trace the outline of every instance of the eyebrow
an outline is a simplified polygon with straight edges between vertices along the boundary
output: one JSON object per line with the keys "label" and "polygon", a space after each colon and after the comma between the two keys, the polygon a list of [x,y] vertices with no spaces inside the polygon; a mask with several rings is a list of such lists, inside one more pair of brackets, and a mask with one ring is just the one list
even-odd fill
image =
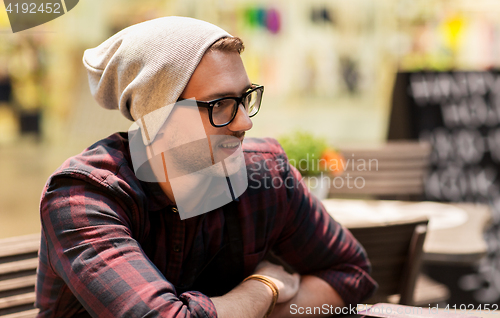
{"label": "eyebrow", "polygon": [[250,89],[254,87],[254,84],[248,84],[239,96],[235,96],[234,92],[219,92],[209,95],[206,97],[201,100],[208,101],[209,101],[221,98],[228,97],[238,97]]}

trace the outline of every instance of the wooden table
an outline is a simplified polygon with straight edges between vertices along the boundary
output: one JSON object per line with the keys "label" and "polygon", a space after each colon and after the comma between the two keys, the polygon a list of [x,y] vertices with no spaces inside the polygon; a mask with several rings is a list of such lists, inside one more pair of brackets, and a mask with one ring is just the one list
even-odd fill
{"label": "wooden table", "polygon": [[423,215],[429,217],[429,225],[424,247],[424,261],[429,262],[441,262],[461,264],[471,264],[483,257],[487,251],[487,245],[483,237],[483,232],[491,219],[491,211],[488,205],[477,205],[465,203],[452,203],[391,201],[385,200],[361,200],[327,199],[322,201],[330,215],[340,223],[349,228],[369,226],[394,224],[400,222],[421,219]]}

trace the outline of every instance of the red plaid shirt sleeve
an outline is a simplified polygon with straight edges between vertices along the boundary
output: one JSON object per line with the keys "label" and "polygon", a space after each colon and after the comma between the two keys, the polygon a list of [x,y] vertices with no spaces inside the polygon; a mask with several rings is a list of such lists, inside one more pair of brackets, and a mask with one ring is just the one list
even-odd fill
{"label": "red plaid shirt sleeve", "polygon": [[[54,312],[40,312],[39,317],[72,317],[80,307],[79,304],[47,304],[61,300],[60,296],[51,299],[57,277],[51,277],[48,273],[56,273],[65,283],[60,286],[69,290],[92,316],[101,318],[110,317],[217,317],[214,305],[207,296],[194,291],[176,295],[173,285],[169,283],[147,257],[132,234],[134,213],[124,213],[124,208],[136,206],[126,200],[131,196],[119,191],[120,187],[113,187],[104,180],[98,180],[94,178],[95,184],[75,178],[78,174],[72,174],[71,179],[59,176],[51,181],[41,203],[41,218],[43,230],[41,257],[48,258],[40,262],[41,266],[51,266],[51,271],[39,267],[39,280],[37,284],[39,299],[36,301],[44,303],[44,308]],[[56,311],[56,308],[65,308],[66,312]],[[109,190],[104,193],[103,186]]]}
{"label": "red plaid shirt sleeve", "polygon": [[328,213],[321,202],[313,195],[309,191],[303,182],[300,173],[292,166],[288,166],[283,177],[288,193],[288,212],[279,237],[274,247],[275,253],[303,275],[308,274],[317,276],[330,284],[339,294],[346,304],[355,304],[367,298],[375,291],[377,284],[369,274],[371,270],[371,265],[363,248],[347,229],[333,219]]}

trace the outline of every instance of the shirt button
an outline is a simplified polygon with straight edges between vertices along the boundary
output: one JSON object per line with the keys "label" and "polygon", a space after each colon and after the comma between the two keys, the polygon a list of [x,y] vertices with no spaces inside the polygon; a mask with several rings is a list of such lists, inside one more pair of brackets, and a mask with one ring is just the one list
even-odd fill
{"label": "shirt button", "polygon": [[178,209],[176,207],[172,207],[172,212],[177,213],[178,213]]}
{"label": "shirt button", "polygon": [[173,249],[175,253],[176,251],[177,253],[181,251],[179,250],[181,250],[179,245],[175,245]]}

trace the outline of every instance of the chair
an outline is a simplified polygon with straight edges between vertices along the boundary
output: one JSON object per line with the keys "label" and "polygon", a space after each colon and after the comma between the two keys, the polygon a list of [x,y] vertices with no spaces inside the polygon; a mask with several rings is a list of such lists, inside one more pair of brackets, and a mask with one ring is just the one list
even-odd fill
{"label": "chair", "polygon": [[402,223],[380,226],[353,228],[349,229],[354,236],[364,247],[372,264],[372,277],[379,283],[379,288],[376,292],[366,303],[391,302],[395,302],[406,305],[415,305],[414,296],[415,285],[419,274],[423,251],[423,244],[426,236],[428,219],[421,219]]}
{"label": "chair", "polygon": [[35,317],[39,310],[34,308],[35,294],[36,270],[38,264],[38,251],[40,243],[40,233],[31,235],[9,238],[0,240],[0,318],[28,318]]}
{"label": "chair", "polygon": [[[389,142],[381,146],[344,148],[340,150],[345,159],[345,170],[340,177],[344,179],[351,178],[351,186],[347,186],[347,182],[342,183],[338,182],[330,185],[329,197],[359,198],[374,197],[381,199],[420,199],[424,191],[424,178],[430,163],[431,146],[427,143],[409,141]],[[354,186],[352,184],[357,178],[361,178]]]}

